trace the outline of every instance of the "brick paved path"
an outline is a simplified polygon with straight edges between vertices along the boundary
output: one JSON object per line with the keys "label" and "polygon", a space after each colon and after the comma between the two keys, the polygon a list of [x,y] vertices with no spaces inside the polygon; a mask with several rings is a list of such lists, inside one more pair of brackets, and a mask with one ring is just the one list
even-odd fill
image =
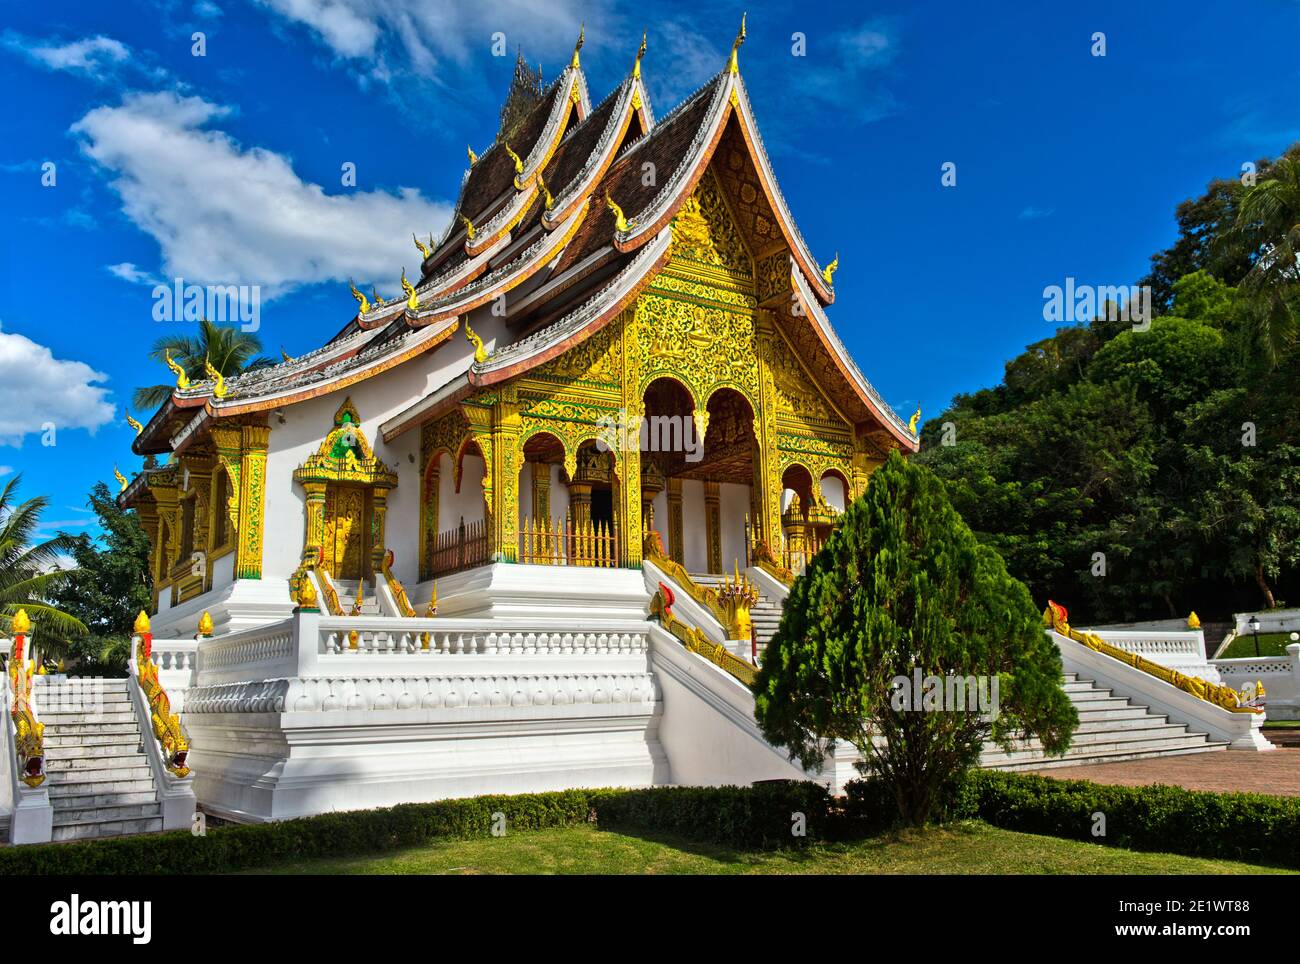
{"label": "brick paved path", "polygon": [[1037,771],[1040,775],[1062,779],[1082,779],[1098,783],[1124,785],[1173,784],[1196,790],[1253,792],[1277,795],[1300,796],[1300,748],[1279,748],[1271,752],[1225,751],[1058,768]]}

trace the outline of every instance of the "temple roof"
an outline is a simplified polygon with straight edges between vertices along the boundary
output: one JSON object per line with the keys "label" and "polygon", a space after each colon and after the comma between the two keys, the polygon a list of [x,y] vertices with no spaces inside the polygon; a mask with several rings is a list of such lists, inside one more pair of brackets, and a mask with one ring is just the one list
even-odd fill
{"label": "temple roof", "polygon": [[[444,401],[515,376],[567,350],[610,321],[654,276],[670,255],[672,219],[717,156],[723,182],[740,189],[734,205],[755,260],[783,257],[790,273],[780,295],[759,302],[773,312],[834,402],[867,434],[914,452],[919,443],[905,421],[882,400],[842,345],[824,311],[835,295],[828,274],[809,252],[777,185],[735,60],[656,123],[638,63],[625,79],[593,110],[577,57],[545,91],[508,137],[485,150],[465,173],[453,220],[405,298],[364,308],[327,345],[296,359],[227,379],[222,398],[208,381],[177,391],[150,421],[134,446],[139,454],[167,451],[204,420],[267,410],[354,383],[444,343],[474,311],[527,282],[524,296],[510,299],[506,320],[513,337],[433,394]],[[387,439],[429,416],[432,395],[382,427]],[[784,267],[766,272],[783,279]]]}

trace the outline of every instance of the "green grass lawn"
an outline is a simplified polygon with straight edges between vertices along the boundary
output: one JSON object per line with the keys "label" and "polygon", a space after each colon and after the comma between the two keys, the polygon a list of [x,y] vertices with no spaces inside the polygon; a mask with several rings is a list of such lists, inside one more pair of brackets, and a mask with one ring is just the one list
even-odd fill
{"label": "green grass lawn", "polygon": [[581,827],[509,835],[499,838],[448,841],[380,856],[302,861],[260,871],[283,874],[825,874],[1228,874],[1285,872],[1241,863],[1128,850],[1002,830],[974,820],[948,827],[906,832],[854,843],[819,845],[796,851],[746,853],[669,836],[641,837]]}
{"label": "green grass lawn", "polygon": [[[1259,645],[1259,653],[1261,657],[1285,655],[1285,646],[1290,643],[1289,632],[1282,633],[1260,633],[1258,637]],[[1255,647],[1255,635],[1245,634],[1236,638],[1218,658],[1251,658],[1256,656]]]}

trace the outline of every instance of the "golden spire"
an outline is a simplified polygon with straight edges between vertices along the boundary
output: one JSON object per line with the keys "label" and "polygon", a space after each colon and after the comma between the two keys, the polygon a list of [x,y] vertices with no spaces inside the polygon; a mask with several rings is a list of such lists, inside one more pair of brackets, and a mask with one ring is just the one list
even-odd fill
{"label": "golden spire", "polygon": [[475,228],[472,222],[467,217],[462,214],[460,218],[466,229],[467,238],[471,241],[475,239]]}
{"label": "golden spire", "polygon": [[134,630],[135,634],[143,635],[150,632],[150,622],[146,613],[142,609],[134,622]]}
{"label": "golden spire", "polygon": [[739,31],[735,39],[731,50],[728,68],[729,72],[733,74],[739,74],[738,55],[738,50],[744,42],[746,37],[746,14],[742,13],[742,20]]}
{"label": "golden spire", "polygon": [[504,149],[513,161],[516,175],[522,174],[524,170],[524,165],[522,159],[511,149],[509,145],[503,143]]}
{"label": "golden spire", "polygon": [[354,284],[350,282],[350,289],[353,296],[359,304],[359,315],[363,316],[369,312],[370,308],[370,304],[363,294],[356,288]]}
{"label": "golden spire", "polygon": [[287,363],[293,360],[281,345],[281,353],[283,362]]}
{"label": "golden spire", "polygon": [[419,240],[417,236],[413,233],[412,236],[414,244],[420,252],[423,260],[427,259],[431,253],[431,248]]}
{"label": "golden spire", "polygon": [[143,432],[143,428],[142,424],[131,416],[128,409],[125,414],[125,419],[127,423],[135,432],[138,438]]}
{"label": "golden spire", "polygon": [[205,357],[204,368],[205,366],[205,373],[213,382],[213,393],[216,398],[224,398],[227,392],[223,376],[219,371],[212,366],[208,357]]}
{"label": "golden spire", "polygon": [[837,271],[839,266],[838,261],[838,253],[837,251],[832,261],[824,269],[822,273],[823,280],[829,285],[833,285],[833,274]]}
{"label": "golden spire", "polygon": [[125,476],[124,477],[115,464],[114,471],[113,469],[115,478],[120,484],[120,492],[124,492],[128,487],[129,483]]}
{"label": "golden spire", "polygon": [[200,636],[212,636],[214,629],[213,620],[209,611],[205,610],[202,615],[198,623],[197,631]]}
{"label": "golden spire", "polygon": [[580,34],[574,48],[571,62],[571,66],[576,69],[580,67],[580,62],[579,53],[585,41],[585,21],[580,28]]}
{"label": "golden spire", "polygon": [[1195,611],[1192,611],[1187,618],[1186,623],[1187,627],[1192,630],[1201,629],[1201,624],[1200,619]]}
{"label": "golden spire", "polygon": [[412,311],[418,310],[419,304],[416,290],[406,278],[404,267],[402,267],[401,282],[403,290],[408,294],[406,305]]}
{"label": "golden spire", "polygon": [[553,206],[554,200],[540,172],[537,177],[537,184],[544,197],[544,206],[546,210],[550,210]]}
{"label": "golden spire", "polygon": [[477,156],[470,146],[467,145],[467,152],[470,165],[473,166],[477,163],[478,158]]}
{"label": "golden spire", "polygon": [[25,610],[20,608],[17,613],[12,617],[11,624],[11,631],[15,634],[26,634],[30,632],[31,624],[30,620]]}
{"label": "golden spire", "polygon": [[169,349],[165,353],[165,361],[168,366],[176,376],[176,388],[180,390],[188,389],[189,385],[189,380],[184,369],[178,364],[172,360]]}
{"label": "golden spire", "polygon": [[608,209],[613,212],[616,220],[616,231],[624,233],[629,230],[629,225],[621,208],[612,198],[607,190],[605,197],[605,204]]}
{"label": "golden spire", "polygon": [[372,285],[372,299],[375,307],[383,307],[386,303],[385,299],[378,295],[376,286]]}
{"label": "golden spire", "polygon": [[314,586],[309,576],[305,572],[301,578],[298,596],[298,601],[300,608],[309,609],[317,608],[318,602],[317,594]]}
{"label": "golden spire", "polygon": [[486,361],[488,356],[482,340],[472,329],[466,319],[465,326],[466,338],[475,346],[474,357],[475,363],[482,363]]}
{"label": "golden spire", "polygon": [[641,61],[647,49],[647,33],[643,28],[643,37],[636,56],[633,74],[634,78],[640,78],[641,74]]}
{"label": "golden spire", "polygon": [[437,615],[437,590],[435,581],[432,587],[431,597],[425,613],[425,617],[431,617]]}
{"label": "golden spire", "polygon": [[917,428],[921,415],[921,409],[919,403],[916,411],[910,419],[908,425],[908,430],[913,436],[917,436]]}

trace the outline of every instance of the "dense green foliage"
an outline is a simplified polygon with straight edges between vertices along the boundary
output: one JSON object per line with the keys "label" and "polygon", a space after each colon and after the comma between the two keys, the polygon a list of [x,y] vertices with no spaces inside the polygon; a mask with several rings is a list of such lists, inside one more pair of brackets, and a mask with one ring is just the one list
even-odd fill
{"label": "dense green foliage", "polygon": [[[1025,587],[1010,576],[998,554],[978,542],[952,506],[935,474],[894,454],[873,476],[866,494],[848,507],[833,534],[794,584],[754,685],[756,719],[770,743],[785,747],[807,767],[819,766],[831,740],[845,740],[857,747],[869,771],[879,775],[897,796],[899,808],[910,823],[923,824],[946,786],[976,761],[986,740],[1008,746],[1013,736],[1032,733],[1050,754],[1065,752],[1078,717],[1061,687],[1061,655],[1043,631],[1040,614]],[[998,685],[991,712],[974,712],[968,700],[961,708],[922,706],[918,691],[905,706],[897,698],[899,680],[913,681],[916,670],[923,677],[983,678],[989,696]]]}
{"label": "dense green foliage", "polygon": [[[258,337],[233,325],[224,326],[205,319],[200,320],[197,335],[171,335],[158,339],[150,351],[149,358],[163,364],[167,357],[184,369],[191,382],[207,379],[206,367],[208,363],[224,377],[231,377],[244,371],[272,365],[272,360],[260,355],[262,344]],[[134,392],[133,402],[138,410],[151,411],[170,398],[175,386],[174,382],[141,387]]]}
{"label": "dense green foliage", "polygon": [[1179,240],[1154,258],[1149,283],[1158,315],[1146,330],[1104,318],[1061,329],[1007,363],[1002,385],[956,397],[948,410],[924,426],[919,460],[945,480],[955,506],[983,542],[999,551],[1012,575],[1027,584],[1036,599],[1056,598],[1088,622],[1183,616],[1195,608],[1203,617],[1280,604],[1300,587],[1300,349],[1294,337],[1300,290],[1295,254],[1300,248],[1300,148],[1273,164],[1261,163],[1256,185],[1216,180],[1203,197],[1178,207]]}
{"label": "dense green foliage", "polygon": [[32,620],[33,640],[37,642],[41,653],[54,654],[62,652],[70,641],[83,635],[87,628],[76,616],[62,609],[52,598],[70,577],[65,558],[74,549],[74,541],[66,535],[40,540],[41,515],[48,506],[48,499],[42,496],[15,503],[21,476],[15,476],[0,489],[0,627],[7,636],[12,617],[22,608]]}
{"label": "dense green foliage", "polygon": [[70,671],[77,675],[125,675],[131,635],[136,614],[152,609],[149,566],[150,544],[134,512],[120,508],[103,482],[92,487],[87,504],[95,512],[101,532],[96,538],[86,533],[64,537],[77,569],[50,593],[51,601],[82,622],[89,632],[69,644],[69,655],[77,658]]}

